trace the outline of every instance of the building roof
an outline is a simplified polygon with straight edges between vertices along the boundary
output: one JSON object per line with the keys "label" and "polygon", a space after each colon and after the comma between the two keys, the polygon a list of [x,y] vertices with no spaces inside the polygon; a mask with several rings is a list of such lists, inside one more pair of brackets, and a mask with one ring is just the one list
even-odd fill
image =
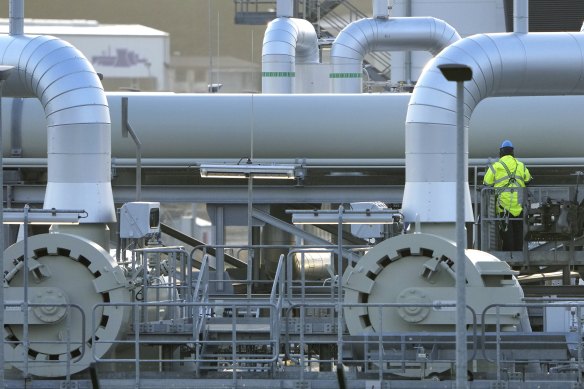
{"label": "building roof", "polygon": [[[59,36],[68,35],[92,35],[101,36],[105,35],[118,36],[166,36],[170,35],[166,32],[138,24],[100,24],[97,20],[74,19],[70,20],[50,19],[28,19],[24,18],[24,33],[35,35],[55,35]],[[5,34],[9,33],[9,19],[4,18],[0,18],[0,33]]]}

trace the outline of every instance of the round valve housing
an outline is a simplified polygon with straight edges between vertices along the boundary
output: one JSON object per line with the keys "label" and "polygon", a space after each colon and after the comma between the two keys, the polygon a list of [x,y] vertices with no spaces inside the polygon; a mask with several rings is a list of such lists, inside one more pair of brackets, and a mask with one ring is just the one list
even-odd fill
{"label": "round valve housing", "polygon": [[[355,264],[348,266],[343,276],[345,299],[344,315],[350,335],[359,335],[374,332],[454,331],[456,307],[456,245],[447,239],[431,234],[417,233],[397,236],[375,246]],[[477,314],[476,322],[491,325],[497,321],[494,310],[486,312],[485,317],[481,316],[485,308],[494,303],[521,304],[523,292],[508,264],[485,252],[474,250],[465,250],[465,261],[467,303]],[[504,307],[500,310],[499,321],[503,330],[512,330],[522,323],[519,318],[527,313],[521,308]],[[472,312],[467,309],[467,324],[473,324]],[[394,304],[394,306],[382,306],[382,304]]]}
{"label": "round valve housing", "polygon": [[[26,320],[20,306],[24,300],[24,242],[20,241],[7,249],[4,254],[4,263],[7,285],[5,296],[6,309],[4,335],[6,360],[15,367],[37,376],[57,377],[75,373],[86,369],[92,361],[105,355],[113,346],[111,342],[121,337],[127,327],[130,307],[114,304],[131,302],[131,295],[127,288],[124,274],[109,254],[98,245],[84,238],[68,234],[51,233],[32,236],[27,240],[29,274],[28,287],[29,314]],[[28,320],[28,351],[24,344],[24,322]],[[28,360],[26,368],[23,357],[25,353]]]}

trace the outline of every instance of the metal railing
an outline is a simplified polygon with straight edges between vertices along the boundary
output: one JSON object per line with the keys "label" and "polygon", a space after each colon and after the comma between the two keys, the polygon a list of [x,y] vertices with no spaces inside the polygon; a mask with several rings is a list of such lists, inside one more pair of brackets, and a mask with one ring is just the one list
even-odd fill
{"label": "metal railing", "polygon": [[[502,251],[500,244],[499,230],[502,224],[511,221],[521,221],[523,225],[523,232],[525,237],[523,247],[523,257],[526,265],[529,265],[529,251],[536,247],[530,247],[529,243],[538,241],[542,244],[556,241],[560,241],[567,245],[574,239],[575,226],[568,223],[562,227],[567,230],[562,233],[556,233],[555,231],[561,218],[560,214],[551,216],[548,224],[539,211],[553,201],[555,206],[565,206],[559,204],[565,204],[569,205],[574,196],[574,188],[570,186],[556,187],[529,187],[521,188],[499,188],[485,187],[480,190],[480,244],[479,249],[485,251]],[[496,202],[499,195],[510,192],[517,193],[519,202],[522,206],[522,217],[515,217],[508,213],[502,214],[498,211]]]}
{"label": "metal railing", "polygon": [[[204,254],[198,272],[193,271],[194,259],[177,248],[158,248],[136,251],[131,267],[135,270],[146,264],[154,278],[164,275],[168,279],[163,285],[148,284],[153,293],[143,292],[144,300],[128,303],[106,302],[92,306],[91,323],[91,359],[99,363],[132,364],[135,387],[139,387],[146,366],[161,371],[186,368],[201,380],[205,372],[214,371],[228,376],[234,386],[241,377],[254,377],[259,371],[275,378],[277,372],[294,372],[301,381],[308,380],[312,372],[332,370],[332,366],[343,365],[376,377],[380,382],[392,377],[425,379],[440,375],[440,379],[449,375],[455,363],[455,336],[452,325],[443,327],[441,332],[432,324],[415,326],[416,331],[392,332],[388,315],[400,308],[426,308],[430,309],[455,308],[454,304],[345,303],[339,291],[340,275],[348,260],[339,254],[348,250],[345,246],[330,245],[318,247],[265,245],[253,248],[287,247],[288,253],[279,255],[274,279],[262,281],[271,283],[267,293],[229,293],[212,291],[213,282],[237,282],[241,280],[213,280],[210,255]],[[517,373],[559,371],[582,371],[583,347],[581,338],[584,301],[575,302],[558,299],[519,304],[492,304],[479,313],[468,305],[469,329],[467,339],[470,361],[476,361],[494,380],[502,381]],[[509,314],[517,307],[528,309],[536,307],[544,310],[550,307],[568,307],[573,311],[574,329],[556,332],[528,332],[512,327],[521,321]],[[131,311],[130,327],[123,339],[104,338],[99,330],[102,311]],[[373,333],[350,334],[346,328],[344,312],[350,308],[371,312]],[[311,280],[306,271],[305,255],[316,252],[330,255],[329,280]],[[74,364],[86,353],[84,341],[80,346],[81,354],[54,363]],[[53,304],[80,310],[85,332],[84,313],[80,307],[68,304]],[[100,355],[96,351],[104,348],[115,350],[112,354]],[[293,271],[294,259],[301,269]],[[242,280],[254,284],[260,280]],[[28,304],[32,306],[45,306],[51,304]],[[333,261],[332,255],[338,255],[338,262]],[[213,246],[219,250],[229,246]]]}
{"label": "metal railing", "polygon": [[[71,377],[71,365],[78,362],[84,358],[86,353],[86,344],[87,338],[85,313],[82,307],[76,304],[65,303],[61,304],[39,303],[27,303],[27,309],[42,308],[52,310],[56,308],[64,308],[65,325],[63,333],[65,339],[43,340],[19,339],[4,335],[2,348],[6,345],[12,348],[16,348],[23,345],[22,359],[12,359],[5,358],[5,363],[17,365],[22,364],[22,371],[25,378],[30,378],[29,365],[42,364],[65,364],[65,377],[66,381],[70,381]],[[45,358],[29,358],[35,355],[42,354],[34,350],[40,348],[34,346],[39,345],[41,350],[46,350],[48,346],[52,348],[65,346],[65,352],[57,354],[58,359],[54,359],[54,356]],[[7,311],[23,308],[21,303],[14,303],[4,302],[4,309]],[[80,318],[80,323],[73,323],[71,319],[71,308],[79,312]],[[78,333],[80,340],[72,339],[72,333]],[[80,331],[72,331],[78,325],[80,325]],[[32,326],[35,324],[24,323],[25,326]]]}

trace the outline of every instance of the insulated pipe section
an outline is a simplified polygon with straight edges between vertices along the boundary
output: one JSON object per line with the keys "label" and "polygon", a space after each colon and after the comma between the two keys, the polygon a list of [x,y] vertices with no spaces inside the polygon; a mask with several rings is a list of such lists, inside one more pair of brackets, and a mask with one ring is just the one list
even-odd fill
{"label": "insulated pipe section", "polygon": [[295,63],[319,63],[318,39],[313,25],[307,20],[283,17],[271,21],[268,25],[264,36],[262,54],[262,93],[281,93],[290,94],[294,93],[295,75]]}
{"label": "insulated pipe section", "polygon": [[[227,94],[132,92],[106,92],[111,119],[112,157],[134,159],[136,155],[135,145],[131,138],[123,138],[121,127],[121,99],[127,97],[132,108],[132,126],[140,131],[143,160],[157,158],[179,161],[192,158],[205,159],[232,160],[235,164],[240,158],[249,156],[252,149],[254,158],[277,160],[302,158],[346,160],[360,165],[362,161],[397,159],[402,162],[405,157],[405,130],[406,114],[412,93],[324,94]],[[477,106],[470,121],[469,157],[479,159],[496,158],[501,139],[521,137],[521,144],[516,146],[522,158],[547,159],[581,158],[584,96],[526,96],[522,97],[499,97],[487,99]],[[20,125],[22,158],[45,158],[47,153],[46,118],[38,99],[17,99],[5,98],[2,102],[3,137],[4,156],[11,155],[11,124]],[[557,133],[562,133],[562,147],[549,147],[558,142]],[[23,107],[17,110],[12,108],[15,104]]]}
{"label": "insulated pipe section", "polygon": [[37,36],[18,35],[14,36],[0,36],[0,64],[15,66],[13,75],[7,80],[3,90],[5,96],[24,97],[37,97],[43,106],[48,134],[48,181],[43,208],[70,209],[85,209],[89,216],[81,221],[85,223],[107,223],[116,221],[111,184],[111,137],[110,118],[107,100],[100,81],[94,69],[81,52],[66,42],[50,36]]}
{"label": "insulated pipe section", "polygon": [[406,17],[402,18],[391,18],[361,19],[350,24],[341,31],[333,43],[331,51],[331,60],[333,67],[333,71],[330,75],[335,93],[362,93],[362,65],[364,57],[369,53],[377,51],[399,51],[416,50],[427,51],[434,55],[438,54],[444,48],[459,40],[460,36],[452,26],[442,20],[430,17]]}
{"label": "insulated pipe section", "polygon": [[[523,34],[481,34],[464,39],[445,49],[427,65],[414,90],[408,106],[405,136],[406,164],[406,181],[402,211],[407,222],[414,222],[418,215],[421,222],[455,222],[456,164],[456,84],[445,79],[437,67],[442,64],[464,64],[473,69],[473,80],[464,83],[465,128],[468,132],[468,122],[476,106],[485,98],[496,96],[538,96],[579,95],[584,94],[584,33],[557,33]],[[467,184],[465,213],[467,221],[473,221],[469,190]],[[527,142],[532,135],[526,127],[517,142]],[[573,141],[581,146],[584,137],[580,131]],[[468,143],[465,147],[465,173],[468,165]],[[464,180],[469,183],[466,174]]]}

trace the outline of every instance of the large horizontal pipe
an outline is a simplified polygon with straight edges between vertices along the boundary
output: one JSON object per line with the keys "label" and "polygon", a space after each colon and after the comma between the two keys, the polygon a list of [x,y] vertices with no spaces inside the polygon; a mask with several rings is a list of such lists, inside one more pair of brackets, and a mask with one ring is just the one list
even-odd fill
{"label": "large horizontal pipe", "polygon": [[[123,138],[121,130],[121,97],[129,97],[129,122],[142,141],[142,158],[169,158],[224,159],[237,160],[241,158],[268,159],[400,159],[405,157],[405,118],[410,94],[290,95],[222,94],[121,93],[106,93],[111,114],[112,130],[112,158],[135,158],[135,147],[131,138]],[[486,99],[478,105],[471,119],[469,133],[469,158],[496,158],[501,139],[511,139],[515,143],[517,155],[523,158],[577,158],[583,156],[584,132],[580,130],[584,119],[584,96],[554,96],[550,97],[499,97]],[[42,107],[36,99],[24,99],[22,109],[18,109],[19,100],[5,98],[2,103],[3,115],[4,156],[11,156],[14,143],[11,126],[22,129],[22,156],[31,158],[46,157],[46,125]]]}

